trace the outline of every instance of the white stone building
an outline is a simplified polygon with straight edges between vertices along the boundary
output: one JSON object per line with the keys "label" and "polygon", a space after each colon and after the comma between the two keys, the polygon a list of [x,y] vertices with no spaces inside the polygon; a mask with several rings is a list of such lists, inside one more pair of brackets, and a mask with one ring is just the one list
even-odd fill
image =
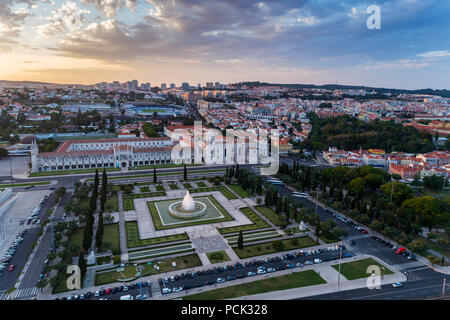
{"label": "white stone building", "polygon": [[156,138],[106,139],[93,140],[65,141],[55,152],[43,153],[39,153],[37,143],[33,144],[31,153],[32,161],[32,172],[39,172],[61,170],[73,170],[91,168],[110,168],[112,167],[121,168],[157,164],[162,164],[171,163],[171,152],[173,145],[172,139],[166,137],[160,137]]}

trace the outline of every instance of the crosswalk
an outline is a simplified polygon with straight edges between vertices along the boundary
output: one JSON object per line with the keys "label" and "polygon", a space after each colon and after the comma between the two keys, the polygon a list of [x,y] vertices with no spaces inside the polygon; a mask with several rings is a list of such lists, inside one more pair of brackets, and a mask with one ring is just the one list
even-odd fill
{"label": "crosswalk", "polygon": [[1,291],[3,292],[0,292],[0,300],[7,300],[9,297],[9,293],[8,295],[5,291]]}
{"label": "crosswalk", "polygon": [[12,299],[22,299],[29,298],[33,297],[37,295],[39,289],[37,287],[34,287],[30,288],[18,289],[12,293]]}

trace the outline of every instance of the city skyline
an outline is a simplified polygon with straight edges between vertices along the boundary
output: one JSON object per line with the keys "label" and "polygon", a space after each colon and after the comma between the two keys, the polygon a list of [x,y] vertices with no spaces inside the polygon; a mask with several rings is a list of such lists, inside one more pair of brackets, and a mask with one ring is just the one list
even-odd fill
{"label": "city skyline", "polygon": [[[247,81],[258,81],[274,83],[313,83],[318,85],[331,83],[412,89],[429,88],[442,89],[450,87],[450,40],[447,33],[448,22],[443,12],[448,12],[450,4],[442,1],[399,0],[383,1],[362,1],[356,5],[351,1],[326,1],[319,3],[308,1],[251,1],[244,4],[231,1],[214,2],[186,0],[167,2],[156,0],[67,0],[7,0],[0,14],[0,78],[6,80],[91,84],[104,81],[135,79],[152,84],[217,81],[224,83]],[[373,3],[381,7],[381,30],[370,30],[366,27],[367,7]]]}

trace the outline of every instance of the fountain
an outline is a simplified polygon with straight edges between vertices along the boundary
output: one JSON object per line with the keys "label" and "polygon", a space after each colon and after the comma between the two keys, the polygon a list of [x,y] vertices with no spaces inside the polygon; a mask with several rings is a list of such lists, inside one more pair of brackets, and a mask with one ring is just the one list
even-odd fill
{"label": "fountain", "polygon": [[207,207],[203,202],[195,201],[189,193],[188,190],[182,201],[175,202],[169,206],[169,214],[176,218],[185,220],[186,219],[192,219],[197,218],[204,215],[206,212]]}

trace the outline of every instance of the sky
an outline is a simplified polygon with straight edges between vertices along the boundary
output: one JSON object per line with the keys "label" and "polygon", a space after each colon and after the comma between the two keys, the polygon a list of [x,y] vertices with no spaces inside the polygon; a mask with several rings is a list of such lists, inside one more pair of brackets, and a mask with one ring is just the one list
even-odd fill
{"label": "sky", "polygon": [[[412,89],[425,88],[450,89],[450,1],[434,0],[279,0],[275,1],[245,0],[0,0],[0,79],[92,84],[97,82],[118,80],[122,82],[134,79],[156,86],[163,82],[180,84],[185,81],[191,84],[210,82],[232,83],[242,81],[260,81],[276,83],[303,83],[326,84],[332,83]],[[367,29],[366,22],[370,15],[366,9],[371,5],[378,5],[381,10],[381,29]]]}

